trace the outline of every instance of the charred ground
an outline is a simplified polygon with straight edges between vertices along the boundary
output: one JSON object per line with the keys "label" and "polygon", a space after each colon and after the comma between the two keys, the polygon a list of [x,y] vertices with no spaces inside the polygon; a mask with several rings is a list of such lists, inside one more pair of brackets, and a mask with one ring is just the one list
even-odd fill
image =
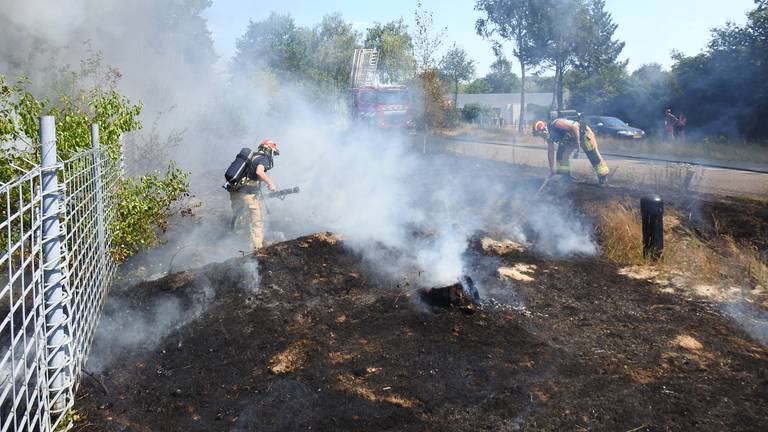
{"label": "charred ground", "polygon": [[[163,338],[158,345],[129,349],[101,373],[85,377],[78,393],[79,422],[75,430],[124,431],[172,431],[395,430],[399,431],[628,430],[767,430],[768,422],[768,351],[739,327],[717,303],[667,289],[659,282],[623,276],[620,266],[602,257],[550,258],[482,232],[467,246],[468,271],[482,289],[485,303],[473,312],[459,309],[436,312],[420,301],[417,275],[395,279],[371,271],[368,263],[332,234],[318,234],[268,246],[257,255],[230,260],[143,283],[117,294],[138,311],[165,297],[189,306],[205,299],[207,308]],[[736,218],[741,240],[759,245],[764,237],[766,209],[758,203],[679,200],[678,210],[691,209],[687,226],[706,237],[711,218],[719,218],[725,227]],[[610,198],[634,197],[632,190],[605,190],[577,185],[552,190],[552,199],[565,192],[586,209]],[[516,269],[518,277],[501,277],[498,268]],[[254,284],[256,264],[260,280]]]}

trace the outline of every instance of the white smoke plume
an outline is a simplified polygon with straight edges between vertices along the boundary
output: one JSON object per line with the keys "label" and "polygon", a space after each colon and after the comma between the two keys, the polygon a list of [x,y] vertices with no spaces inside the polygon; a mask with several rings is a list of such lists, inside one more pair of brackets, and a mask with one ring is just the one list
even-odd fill
{"label": "white smoke plume", "polygon": [[[185,131],[180,145],[169,156],[180,161],[182,168],[192,170],[192,182],[203,203],[203,209],[218,216],[201,220],[206,224],[223,224],[230,206],[227,192],[220,188],[226,167],[241,147],[255,147],[262,138],[273,138],[282,148],[271,174],[279,187],[301,186],[302,192],[281,202],[269,201],[268,223],[292,237],[324,229],[345,236],[348,244],[380,269],[394,275],[412,266],[423,270],[426,283],[452,283],[463,271],[463,254],[470,236],[478,230],[513,218],[530,223],[538,233],[541,252],[562,256],[571,253],[593,253],[596,249],[586,227],[573,220],[566,208],[541,207],[535,202],[527,204],[525,219],[497,213],[512,191],[503,189],[496,178],[483,175],[483,169],[465,160],[419,156],[407,136],[345,127],[344,114],[333,112],[332,108],[344,105],[332,97],[320,104],[306,101],[304,90],[276,82],[270,73],[254,71],[251,76],[228,79],[212,73],[216,59],[210,33],[198,12],[209,6],[206,0],[142,0],[127,2],[112,0],[73,0],[65,2],[0,0],[0,22],[5,28],[0,48],[0,73],[31,76],[32,80],[46,83],[56,65],[77,63],[94,51],[102,53],[104,63],[119,69],[122,74],[121,89],[133,100],[145,103],[145,125],[159,112],[169,112],[159,120],[161,132]],[[167,263],[185,245],[227,244],[216,229],[195,229],[178,234],[176,250],[168,250],[156,260]],[[208,254],[200,264],[239,255],[238,244],[229,250]],[[523,232],[518,225],[507,229],[511,236]],[[393,260],[382,252],[388,250],[404,258]],[[179,254],[178,268],[185,268]],[[153,326],[152,316],[143,320]]]}

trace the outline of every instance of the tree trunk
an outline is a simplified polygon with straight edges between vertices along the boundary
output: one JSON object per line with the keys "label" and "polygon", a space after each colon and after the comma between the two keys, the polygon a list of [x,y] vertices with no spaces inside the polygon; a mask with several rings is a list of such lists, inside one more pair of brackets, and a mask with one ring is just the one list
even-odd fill
{"label": "tree trunk", "polygon": [[564,90],[563,86],[564,80],[564,62],[560,62],[559,69],[559,74],[557,74],[557,100],[558,110],[564,109],[563,96]]}
{"label": "tree trunk", "polygon": [[457,99],[459,88],[459,81],[457,80],[455,80],[455,88],[453,104],[453,109],[456,110],[458,109],[457,103]]}
{"label": "tree trunk", "polygon": [[521,77],[520,100],[520,113],[519,118],[518,133],[523,134],[525,131],[525,122],[526,118],[525,113],[525,95],[526,87],[525,89],[526,77],[526,69],[524,60],[522,58],[518,58],[521,68]]}

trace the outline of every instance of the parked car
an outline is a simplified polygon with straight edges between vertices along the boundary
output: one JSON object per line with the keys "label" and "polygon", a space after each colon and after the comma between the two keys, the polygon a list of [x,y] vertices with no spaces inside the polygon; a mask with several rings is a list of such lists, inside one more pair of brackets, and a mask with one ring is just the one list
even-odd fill
{"label": "parked car", "polygon": [[645,136],[645,132],[641,129],[630,126],[623,121],[615,117],[603,116],[585,116],[581,118],[597,135],[617,138],[630,139],[640,139]]}

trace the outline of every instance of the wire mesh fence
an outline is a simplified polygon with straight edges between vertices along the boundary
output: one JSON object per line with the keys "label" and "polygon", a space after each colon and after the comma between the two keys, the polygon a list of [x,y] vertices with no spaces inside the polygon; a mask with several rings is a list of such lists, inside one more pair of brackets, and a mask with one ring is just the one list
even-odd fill
{"label": "wire mesh fence", "polygon": [[0,263],[0,307],[3,311],[0,327],[0,431],[52,431],[66,426],[67,413],[72,406],[74,393],[91,345],[107,293],[118,266],[110,255],[110,228],[117,204],[115,196],[122,172],[120,163],[98,149],[98,128],[93,129],[93,148],[62,162],[56,160],[53,119],[45,116],[41,121],[42,163],[19,178],[0,186],[0,243],[4,248]]}

